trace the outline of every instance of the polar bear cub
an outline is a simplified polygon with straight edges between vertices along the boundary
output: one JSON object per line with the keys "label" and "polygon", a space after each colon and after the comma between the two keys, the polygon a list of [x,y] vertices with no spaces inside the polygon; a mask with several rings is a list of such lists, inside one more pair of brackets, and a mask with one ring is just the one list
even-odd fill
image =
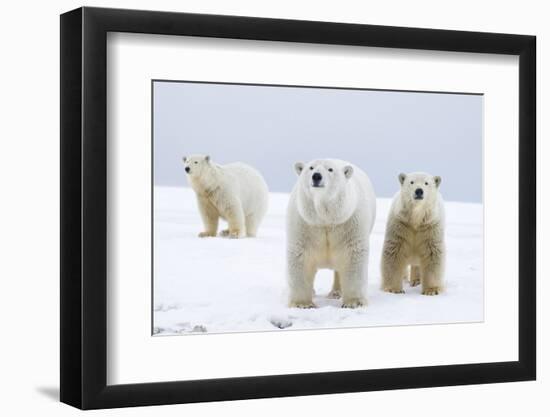
{"label": "polar bear cub", "polygon": [[198,237],[207,237],[216,236],[220,217],[228,222],[228,229],[220,232],[220,236],[226,236],[232,238],[255,237],[259,226],[266,213],[268,206],[268,187],[261,174],[253,168],[240,162],[223,165],[215,164],[209,156],[197,155],[182,158],[190,185],[196,194],[199,209],[204,225],[204,231],[199,233]]}
{"label": "polar bear cub", "polygon": [[382,289],[387,292],[398,293],[403,293],[403,280],[407,278],[407,270],[410,265],[410,286],[422,285],[422,295],[436,295],[443,291],[444,285],[443,279],[445,255],[444,232],[444,203],[439,191],[441,177],[419,172],[407,174],[400,173],[398,177],[401,187],[400,191],[394,196],[387,222],[381,265],[382,275]]}
{"label": "polar bear cub", "polygon": [[366,305],[366,290],[369,247],[369,237],[373,227],[376,211],[376,198],[369,178],[362,170],[348,162],[334,159],[318,159],[305,164],[299,162],[295,164],[295,170],[299,177],[290,197],[287,212],[287,274],[290,307],[313,308],[314,279],[318,269],[326,268],[334,270],[334,278],[332,290],[329,294],[330,299],[342,297],[342,306],[352,308]]}

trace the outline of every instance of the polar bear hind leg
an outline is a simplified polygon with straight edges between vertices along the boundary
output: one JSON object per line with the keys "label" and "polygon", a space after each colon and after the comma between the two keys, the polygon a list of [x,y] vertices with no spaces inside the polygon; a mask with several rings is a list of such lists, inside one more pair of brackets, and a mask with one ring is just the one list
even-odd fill
{"label": "polar bear hind leg", "polygon": [[411,287],[415,287],[421,284],[421,278],[420,267],[416,265],[411,265],[409,282]]}
{"label": "polar bear hind leg", "polygon": [[232,238],[240,238],[244,237],[246,233],[245,227],[245,219],[242,207],[240,202],[232,202],[225,211],[224,216],[227,220],[228,224],[228,232],[227,237]]}
{"label": "polar bear hind leg", "polygon": [[267,198],[265,199],[260,199],[261,201],[257,207],[257,209],[252,213],[247,214],[245,219],[246,233],[247,237],[256,237],[260,224],[264,218],[267,212],[268,206],[268,202]]}
{"label": "polar bear hind leg", "polygon": [[245,220],[246,234],[247,237],[256,237],[258,228],[261,221],[261,217],[256,214],[251,214],[247,216],[246,216]]}
{"label": "polar bear hind leg", "polygon": [[336,270],[334,273],[334,278],[332,288],[330,292],[328,293],[327,298],[332,299],[339,299],[341,296],[341,286],[339,274]]}

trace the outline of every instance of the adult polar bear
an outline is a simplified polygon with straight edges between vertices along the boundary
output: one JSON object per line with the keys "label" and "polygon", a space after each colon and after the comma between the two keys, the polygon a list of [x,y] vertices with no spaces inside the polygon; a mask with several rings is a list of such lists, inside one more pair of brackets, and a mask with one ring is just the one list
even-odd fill
{"label": "adult polar bear", "polygon": [[341,294],[343,307],[353,308],[366,305],[366,290],[369,247],[369,237],[374,224],[376,208],[376,198],[369,178],[362,170],[347,162],[334,159],[318,159],[305,164],[299,162],[294,165],[299,178],[290,196],[287,214],[287,268],[289,291],[289,307],[309,308],[314,307],[313,299],[315,275],[318,269],[326,268],[334,270],[334,282],[329,297],[338,299]]}
{"label": "adult polar bear", "polygon": [[197,155],[183,157],[186,173],[191,186],[196,193],[199,210],[203,221],[205,230],[199,233],[199,237],[211,237],[216,236],[218,227],[219,218],[225,219],[228,223],[228,229],[220,232],[220,236],[227,236],[231,238],[255,237],[259,226],[268,209],[268,187],[260,173],[252,167],[240,162],[223,165],[215,164],[209,156]]}
{"label": "adult polar bear", "polygon": [[444,235],[444,205],[439,189],[441,182],[441,177],[419,172],[407,174],[401,173],[398,177],[401,187],[394,197],[387,222],[382,258],[382,289],[387,292],[398,293],[403,293],[403,280],[407,273],[407,267],[410,266],[410,286],[422,285],[422,295],[438,295],[443,289],[444,285],[443,278],[445,254]]}

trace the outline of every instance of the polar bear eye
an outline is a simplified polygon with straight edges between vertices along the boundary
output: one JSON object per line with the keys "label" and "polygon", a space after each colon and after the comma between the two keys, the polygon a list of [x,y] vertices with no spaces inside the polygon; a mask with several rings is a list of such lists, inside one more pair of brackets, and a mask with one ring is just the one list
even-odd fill
{"label": "polar bear eye", "polygon": [[196,164],[198,164],[198,161],[193,162]]}
{"label": "polar bear eye", "polygon": [[414,184],[414,181],[411,181],[410,184]]}
{"label": "polar bear eye", "polygon": [[329,172],[333,172],[333,169],[331,168],[328,169]]}
{"label": "polar bear eye", "polygon": [[313,170],[314,169],[312,165],[310,168],[310,170]]}
{"label": "polar bear eye", "polygon": [[425,185],[428,186],[429,185],[428,182],[425,182]]}

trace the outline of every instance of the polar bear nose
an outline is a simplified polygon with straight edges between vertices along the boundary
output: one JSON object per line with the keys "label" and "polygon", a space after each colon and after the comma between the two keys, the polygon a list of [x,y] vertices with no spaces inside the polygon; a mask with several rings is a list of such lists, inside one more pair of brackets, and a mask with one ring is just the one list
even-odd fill
{"label": "polar bear nose", "polygon": [[313,174],[312,179],[314,183],[319,183],[322,179],[322,175],[319,173],[317,172]]}
{"label": "polar bear nose", "polygon": [[187,173],[191,172],[190,171],[190,167],[185,167],[186,174]]}
{"label": "polar bear nose", "polygon": [[423,189],[419,188],[418,187],[415,191],[415,196],[418,197],[423,197]]}

